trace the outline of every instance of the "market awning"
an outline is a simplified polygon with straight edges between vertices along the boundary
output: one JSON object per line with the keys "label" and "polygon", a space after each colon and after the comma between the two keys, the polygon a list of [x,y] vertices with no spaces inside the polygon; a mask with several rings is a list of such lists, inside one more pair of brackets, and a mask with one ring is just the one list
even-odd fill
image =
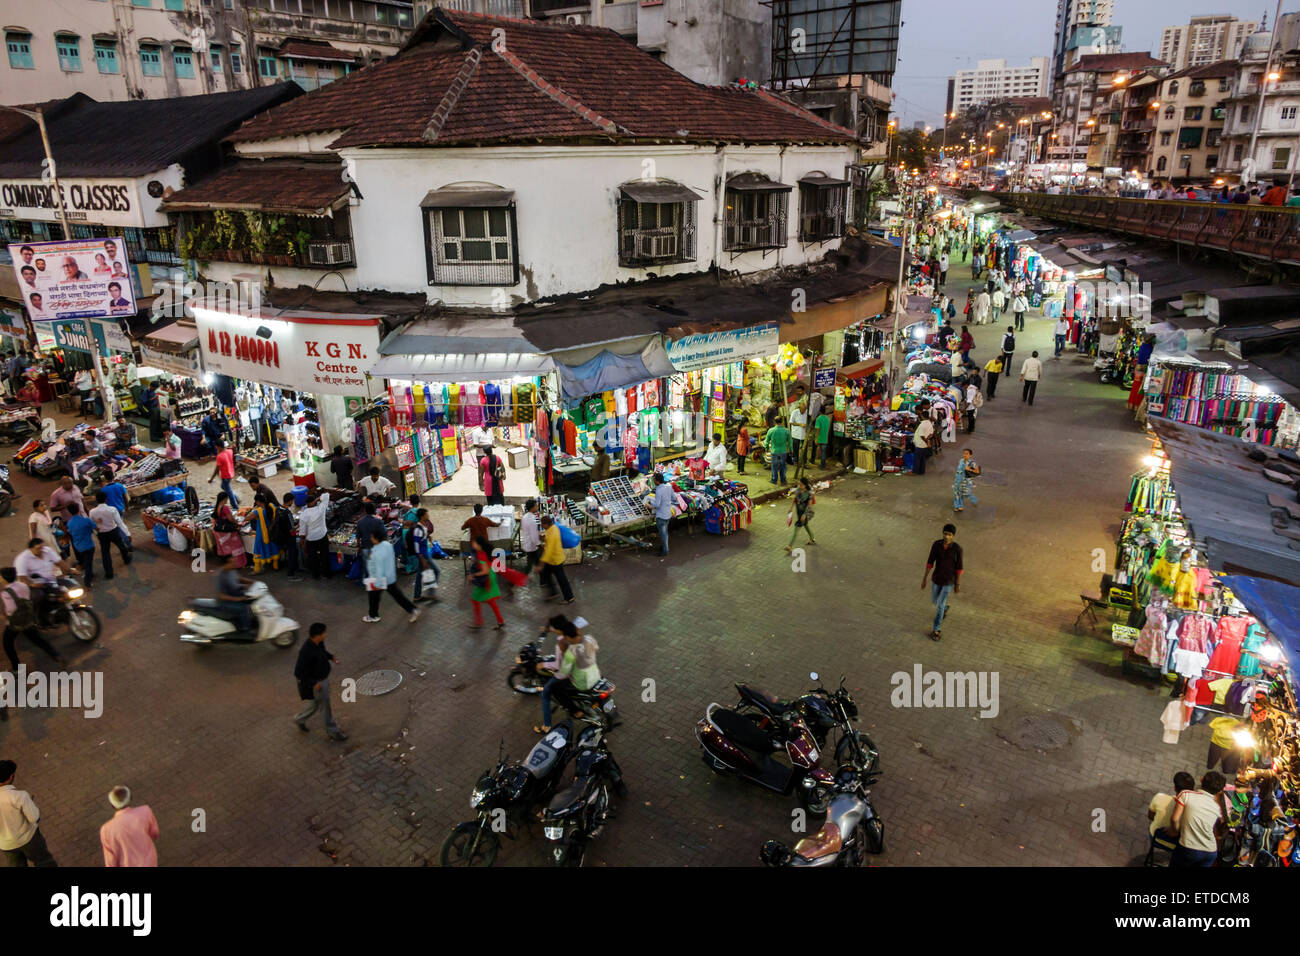
{"label": "market awning", "polygon": [[211,177],[174,193],[160,204],[159,209],[169,212],[222,210],[243,210],[293,214],[320,217],[347,204],[351,185],[343,180],[343,168],[340,163],[269,160],[242,160],[220,170]]}
{"label": "market awning", "polygon": [[[1247,457],[1250,451],[1263,451],[1264,455],[1295,454],[1259,446],[1233,437],[1153,416],[1149,420],[1172,464],[1172,480],[1178,503],[1199,549],[1204,550],[1212,570],[1249,574],[1300,585],[1300,523],[1287,519],[1284,512],[1269,506],[1268,495],[1281,495],[1294,500],[1295,494],[1288,484],[1277,483],[1264,475],[1266,465]],[[1280,515],[1281,529],[1275,525],[1275,511]],[[1296,468],[1295,463],[1287,462],[1283,467]]]}
{"label": "market awning", "polygon": [[623,197],[639,203],[671,203],[700,201],[703,197],[684,185],[665,181],[636,181],[619,186]]}
{"label": "market awning", "polygon": [[1293,670],[1300,664],[1300,588],[1270,580],[1241,575],[1229,575],[1221,578],[1222,583],[1230,589],[1234,595],[1286,648],[1289,662]]}
{"label": "market awning", "polygon": [[478,381],[512,377],[542,375],[555,369],[555,362],[529,342],[509,317],[457,317],[417,318],[390,334],[380,345],[380,358],[370,373],[374,377],[430,381]]}
{"label": "market awning", "polygon": [[469,189],[443,188],[429,191],[421,202],[422,208],[500,208],[509,206],[514,200],[515,194],[513,190],[499,189]]}
{"label": "market awning", "polygon": [[851,381],[865,378],[883,367],[884,359],[871,359],[838,369],[837,378],[844,381]]}
{"label": "market awning", "polygon": [[1037,238],[1037,234],[1027,229],[1018,229],[1004,236],[1008,241],[1019,242],[1031,241]]}
{"label": "market awning", "polygon": [[182,353],[191,351],[197,348],[199,344],[198,332],[197,327],[191,324],[180,322],[175,322],[167,326],[150,331],[144,338],[144,343],[155,349],[171,352]]}
{"label": "market awning", "polygon": [[564,352],[555,356],[561,381],[562,392],[565,398],[576,399],[613,389],[636,385],[651,379],[672,376],[674,371],[660,336],[654,336],[637,351],[621,354],[609,348],[602,349],[594,356],[578,364],[564,364]]}

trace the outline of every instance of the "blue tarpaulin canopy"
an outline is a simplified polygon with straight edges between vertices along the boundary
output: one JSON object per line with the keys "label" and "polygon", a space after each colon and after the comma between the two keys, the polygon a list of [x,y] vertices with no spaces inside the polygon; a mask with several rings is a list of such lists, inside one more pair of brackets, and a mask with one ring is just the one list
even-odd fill
{"label": "blue tarpaulin canopy", "polygon": [[1285,649],[1294,673],[1300,662],[1300,588],[1272,580],[1242,575],[1230,575],[1219,578],[1246,608],[1280,641]]}
{"label": "blue tarpaulin canopy", "polygon": [[557,362],[563,395],[568,399],[576,399],[613,389],[639,384],[655,378],[671,376],[674,371],[660,337],[656,336],[638,351],[628,354],[620,354],[606,348],[593,357],[575,365],[563,364],[562,359]]}

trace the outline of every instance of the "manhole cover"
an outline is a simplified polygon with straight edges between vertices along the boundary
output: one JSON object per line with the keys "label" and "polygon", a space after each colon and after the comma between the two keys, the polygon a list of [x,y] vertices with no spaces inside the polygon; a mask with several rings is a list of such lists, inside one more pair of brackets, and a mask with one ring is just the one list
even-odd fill
{"label": "manhole cover", "polygon": [[1013,744],[1022,748],[1048,751],[1058,749],[1070,742],[1070,734],[1067,728],[1056,718],[1044,716],[1024,717],[1009,738]]}
{"label": "manhole cover", "polygon": [[403,677],[401,673],[395,670],[376,670],[367,673],[357,680],[356,687],[358,693],[367,696],[379,696],[390,692],[395,689],[401,684]]}

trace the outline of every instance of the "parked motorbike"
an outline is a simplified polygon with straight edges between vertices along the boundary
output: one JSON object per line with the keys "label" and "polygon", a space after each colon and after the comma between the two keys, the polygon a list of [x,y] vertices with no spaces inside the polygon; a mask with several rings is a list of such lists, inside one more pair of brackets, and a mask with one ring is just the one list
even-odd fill
{"label": "parked motorbike", "polygon": [[[602,722],[603,730],[608,731],[619,723],[617,707],[612,699],[617,685],[603,677],[589,690],[581,691],[574,688],[571,681],[559,681],[552,691],[552,699],[575,718],[595,717]],[[543,648],[548,632],[544,629],[533,642],[523,645],[517,656],[515,665],[507,675],[507,684],[517,694],[538,695],[555,673],[548,665],[554,665],[555,654],[544,655]]]}
{"label": "parked motorbike", "polygon": [[541,817],[545,837],[554,843],[551,849],[553,863],[557,866],[582,866],[588,843],[602,832],[604,825],[613,814],[611,791],[622,797],[626,792],[621,770],[605,742],[605,729],[596,723],[586,727],[579,736],[575,750],[573,780],[569,786],[555,795]]}
{"label": "parked motorbike", "polygon": [[217,599],[203,598],[191,599],[190,608],[180,613],[178,620],[184,631],[179,638],[184,642],[205,645],[221,642],[248,643],[269,641],[279,648],[291,647],[298,639],[299,623],[284,616],[284,607],[272,597],[264,581],[253,581],[246,594],[253,599],[249,604],[254,620],[254,630],[241,630],[236,627],[237,613],[222,606]]}
{"label": "parked motorbike", "polygon": [[[794,791],[813,813],[825,812],[833,781],[832,775],[818,765],[821,752],[805,721],[792,709],[785,710],[777,721],[769,721],[760,714],[743,715],[712,702],[695,728],[705,764],[720,775],[734,774],[768,789],[787,795]],[[786,761],[777,759],[777,754],[784,756]]]}
{"label": "parked motorbike", "polygon": [[0,465],[0,517],[6,517],[12,512],[13,495],[4,488],[12,487],[9,483],[9,470],[7,466]]}
{"label": "parked motorbike", "polygon": [[42,629],[52,629],[66,626],[73,636],[83,642],[92,642],[100,636],[102,623],[94,609],[82,601],[85,595],[85,588],[73,576],[60,576],[53,582],[45,582],[42,586],[44,596],[37,610],[38,625]]}
{"label": "parked motorbike", "polygon": [[845,687],[845,676],[841,677],[839,688],[832,693],[821,684],[818,672],[811,672],[810,679],[820,682],[816,688],[793,700],[781,700],[773,698],[762,691],[741,683],[735,684],[740,700],[733,710],[743,715],[761,714],[766,720],[757,721],[760,727],[768,727],[791,708],[802,717],[820,748],[824,751],[833,734],[838,734],[834,748],[834,758],[837,766],[849,764],[868,772],[874,771],[878,764],[878,752],[871,737],[851,727],[859,714],[855,699]]}
{"label": "parked motorbike", "polygon": [[485,771],[473,788],[469,805],[478,813],[477,819],[455,825],[441,846],[440,866],[492,866],[500,849],[500,833],[514,838],[520,826],[529,818],[536,818],[538,809],[550,801],[558,787],[563,768],[567,764],[575,731],[572,723],[567,721],[556,725],[536,744],[522,763],[508,764],[503,749],[500,753],[496,769]]}
{"label": "parked motorbike", "polygon": [[782,867],[862,866],[865,862],[867,853],[878,854],[884,850],[883,825],[870,801],[868,787],[878,779],[878,773],[863,773],[853,766],[843,766],[835,773],[833,794],[830,799],[825,822],[816,834],[799,840],[792,849],[777,841],[765,841],[759,855],[767,866]]}

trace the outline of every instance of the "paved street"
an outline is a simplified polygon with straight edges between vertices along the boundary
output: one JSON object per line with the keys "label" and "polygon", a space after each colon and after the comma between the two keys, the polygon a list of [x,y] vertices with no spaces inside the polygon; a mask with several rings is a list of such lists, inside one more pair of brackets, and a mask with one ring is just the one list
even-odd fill
{"label": "paved street", "polygon": [[[592,863],[611,865],[751,865],[764,839],[788,839],[793,801],[711,773],[701,761],[692,728],[709,701],[733,702],[732,681],[743,680],[783,695],[806,688],[808,671],[849,679],[886,771],[872,795],[887,830],[882,865],[1127,865],[1145,851],[1145,803],[1179,769],[1197,770],[1209,730],[1197,726],[1174,748],[1159,740],[1163,690],[1123,677],[1106,634],[1073,634],[1079,591],[1096,591],[1092,549],[1112,550],[1129,476],[1148,446],[1127,417],[1120,389],[1099,385],[1083,357],[1050,361],[1050,323],[1032,314],[1017,356],[1038,347],[1047,366],[1035,408],[1023,406],[1013,378],[983,410],[976,433],[947,448],[926,477],[849,476],[820,496],[805,573],[790,570],[784,503],[762,506],[750,531],[725,538],[675,535],[671,557],[624,554],[571,569],[582,613],[599,641],[601,669],[616,681],[625,722],[610,738],[632,792],[593,849]],[[104,671],[106,703],[101,719],[51,709],[18,713],[0,727],[0,750],[19,764],[19,784],[35,795],[49,846],[62,864],[99,865],[98,827],[111,813],[103,794],[124,782],[159,816],[163,864],[434,865],[447,827],[470,816],[468,791],[502,745],[515,757],[530,748],[539,705],[509,692],[504,679],[517,647],[534,635],[548,608],[533,592],[504,603],[507,631],[471,631],[457,561],[444,564],[443,602],[412,626],[386,601],[382,624],[362,625],[365,601],[360,585],[270,582],[292,617],[329,622],[338,679],[392,667],[406,678],[393,694],[335,706],[349,741],[331,744],[316,725],[307,736],[295,730],[294,651],[264,645],[199,648],[179,643],[174,619],[186,596],[212,593],[213,581],[190,572],[188,559],[157,548],[135,521],[138,559],[126,573],[94,589],[94,603],[107,620],[102,640],[88,648],[55,638],[76,668]],[[951,474],[961,447],[970,444],[983,466],[978,506],[957,517],[968,570],[938,645],[925,637],[933,610],[919,586],[927,548],[951,514]],[[891,674],[925,669],[997,671],[1001,712],[987,720],[970,710],[891,707]],[[6,556],[21,547],[30,499],[54,487],[19,474],[19,515],[0,522]],[[535,865],[547,861],[539,832],[504,846],[498,865]],[[1003,325],[974,328],[980,365],[996,347]],[[655,701],[641,700],[646,680],[654,681]],[[967,281],[948,286],[962,303]],[[28,665],[49,663],[25,647]],[[207,830],[191,829],[199,809]]]}

